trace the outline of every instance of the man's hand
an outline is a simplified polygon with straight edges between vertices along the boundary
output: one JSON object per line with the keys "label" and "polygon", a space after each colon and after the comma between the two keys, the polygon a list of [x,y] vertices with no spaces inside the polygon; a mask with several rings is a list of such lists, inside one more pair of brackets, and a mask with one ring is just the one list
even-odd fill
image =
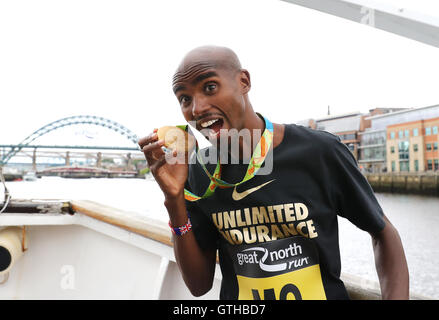
{"label": "man's hand", "polygon": [[408,268],[404,251],[398,232],[386,217],[384,215],[384,219],[386,224],[383,230],[379,233],[372,236],[372,240],[375,258],[375,262],[381,288],[382,296],[383,299],[404,300],[409,299],[409,277]]}
{"label": "man's hand", "polygon": [[186,155],[176,154],[176,151],[172,154],[167,154],[162,150],[162,146],[164,146],[164,140],[158,140],[157,129],[155,129],[151,134],[139,140],[138,143],[144,154],[152,174],[162,190],[166,199],[170,199],[175,198],[181,195],[184,189],[184,185],[186,181],[188,173],[188,163]]}
{"label": "man's hand", "polygon": [[[161,149],[165,142],[158,139],[156,128],[153,133],[144,138],[140,139],[138,143],[144,153],[151,171],[165,196],[165,206],[168,212],[172,226],[181,226],[188,221],[188,214],[186,210],[184,195],[184,186],[188,176],[188,163],[187,154],[176,154],[168,155]],[[216,255],[216,250],[212,249],[208,250],[202,250],[199,246],[192,231],[182,236],[173,236],[174,247],[174,251],[177,263],[180,269],[184,280],[193,295],[198,296],[205,294],[212,286],[215,271]]]}

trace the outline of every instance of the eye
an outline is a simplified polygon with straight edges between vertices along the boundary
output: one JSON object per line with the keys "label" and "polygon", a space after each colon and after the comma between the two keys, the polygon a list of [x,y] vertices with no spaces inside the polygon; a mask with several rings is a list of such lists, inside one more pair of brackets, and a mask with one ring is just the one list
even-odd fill
{"label": "eye", "polygon": [[185,95],[181,95],[179,98],[179,101],[180,105],[186,105],[189,101],[190,103],[190,97],[189,97]]}
{"label": "eye", "polygon": [[215,83],[210,82],[204,85],[206,86],[204,88],[205,92],[209,93],[213,93],[217,88],[217,84]]}

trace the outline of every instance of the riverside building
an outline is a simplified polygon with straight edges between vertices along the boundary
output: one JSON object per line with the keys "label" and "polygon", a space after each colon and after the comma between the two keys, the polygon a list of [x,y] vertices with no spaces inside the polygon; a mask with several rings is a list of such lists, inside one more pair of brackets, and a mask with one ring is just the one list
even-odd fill
{"label": "riverside building", "polygon": [[401,172],[421,172],[439,170],[439,159],[437,147],[438,143],[439,111],[439,105],[435,105],[419,108],[401,109],[398,111],[371,116],[366,119],[371,121],[371,126],[365,132],[361,133],[361,140],[359,164],[363,166],[365,172],[392,172],[396,173]]}
{"label": "riverside building", "polygon": [[329,116],[315,120],[316,128],[318,130],[323,130],[339,136],[342,142],[347,145],[353,154],[356,159],[358,159],[358,151],[360,143],[359,137],[359,133],[365,130],[366,127],[370,126],[370,122],[365,120],[366,115],[359,112],[352,112],[354,113],[343,114],[341,115]]}
{"label": "riverside building", "polygon": [[387,119],[379,116],[389,115],[397,112],[407,110],[404,108],[377,108],[369,110],[369,114],[365,119],[365,121],[369,121],[369,125],[363,132],[359,132],[360,145],[359,147],[358,164],[362,172],[369,173],[379,173],[387,171],[386,154],[386,127],[388,122],[380,119]]}
{"label": "riverside building", "polygon": [[319,130],[324,130],[339,136],[342,142],[348,146],[357,160],[359,168],[363,173],[402,172],[439,172],[439,105],[417,108],[377,108],[369,110],[368,115],[357,112],[341,115],[324,117],[319,119],[308,119],[297,122],[298,124]]}
{"label": "riverside building", "polygon": [[437,118],[433,118],[402,123],[388,126],[387,131],[388,144],[387,151],[388,155],[387,160],[387,165],[391,172],[414,172],[435,171],[439,171],[439,153],[438,149],[439,139],[439,135],[438,131],[439,125],[439,113]]}
{"label": "riverside building", "polygon": [[365,171],[366,167],[362,162],[371,163],[379,163],[378,169],[380,173],[385,166],[385,130],[370,130],[372,122],[369,117],[397,111],[404,109],[388,108],[376,108],[371,110],[366,114],[355,112],[346,114],[330,116],[314,120],[310,119],[303,120],[297,123],[315,129],[327,131],[340,137],[341,141],[347,145],[357,160],[362,171]]}

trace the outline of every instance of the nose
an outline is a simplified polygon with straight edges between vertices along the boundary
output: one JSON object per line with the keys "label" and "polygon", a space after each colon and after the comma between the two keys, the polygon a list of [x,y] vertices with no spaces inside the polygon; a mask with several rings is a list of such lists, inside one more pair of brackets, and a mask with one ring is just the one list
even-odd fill
{"label": "nose", "polygon": [[209,109],[210,104],[209,106],[208,100],[205,96],[197,95],[193,97],[192,104],[192,114],[195,119],[196,119],[207,112],[206,111]]}

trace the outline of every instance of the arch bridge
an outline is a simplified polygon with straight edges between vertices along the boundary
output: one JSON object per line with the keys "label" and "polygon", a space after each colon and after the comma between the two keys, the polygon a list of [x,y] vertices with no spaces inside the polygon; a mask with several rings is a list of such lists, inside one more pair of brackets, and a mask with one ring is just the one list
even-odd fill
{"label": "arch bridge", "polygon": [[[89,115],[80,115],[63,118],[50,123],[36,130],[17,145],[0,145],[0,148],[7,149],[10,151],[5,152],[0,159],[0,166],[7,164],[11,158],[15,156],[24,149],[34,149],[34,158],[36,149],[77,149],[100,150],[138,151],[140,152],[137,142],[138,138],[130,129],[115,121],[101,117]],[[61,128],[76,125],[93,125],[103,127],[113,131],[123,136],[131,142],[133,143],[133,147],[122,147],[116,146],[112,147],[104,146],[92,146],[46,145],[40,145],[32,144],[35,140],[42,136]]]}

